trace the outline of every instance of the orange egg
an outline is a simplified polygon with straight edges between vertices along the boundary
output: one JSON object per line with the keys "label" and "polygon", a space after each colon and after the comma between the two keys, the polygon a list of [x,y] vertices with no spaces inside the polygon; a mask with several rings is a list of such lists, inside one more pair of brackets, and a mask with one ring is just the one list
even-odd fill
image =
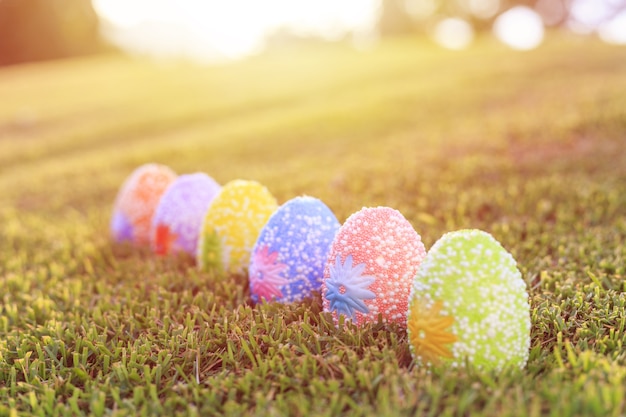
{"label": "orange egg", "polygon": [[140,245],[148,244],[150,239],[150,229],[152,218],[161,197],[167,188],[178,176],[167,166],[156,164],[146,164],[135,169],[122,185],[115,201],[110,226],[111,237],[118,242],[128,241]]}

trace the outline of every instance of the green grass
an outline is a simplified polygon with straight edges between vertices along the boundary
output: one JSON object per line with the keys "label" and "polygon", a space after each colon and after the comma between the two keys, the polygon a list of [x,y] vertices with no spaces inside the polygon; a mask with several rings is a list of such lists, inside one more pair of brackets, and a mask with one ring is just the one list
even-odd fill
{"label": "green grass", "polygon": [[[522,54],[484,40],[467,52],[445,52],[413,40],[389,41],[373,51],[355,52],[338,45],[272,54],[231,65],[203,68],[185,64],[156,65],[121,57],[102,57],[0,69],[0,415],[302,415],[424,415],[429,416],[624,415],[626,407],[626,49],[589,40],[554,36],[540,49]],[[221,279],[197,271],[189,259],[159,259],[145,250],[111,244],[107,226],[117,188],[135,166],[152,161],[167,164],[179,173],[204,171],[221,183],[237,178],[262,181],[281,202],[305,193],[323,199],[341,221],[364,206],[385,205],[400,210],[430,247],[443,233],[462,228],[480,228],[493,234],[514,256],[529,287],[532,323],[530,359],[526,369],[493,374],[470,369],[421,369],[412,363],[404,330],[379,324],[337,330],[317,300],[295,305],[251,305],[245,276]]]}

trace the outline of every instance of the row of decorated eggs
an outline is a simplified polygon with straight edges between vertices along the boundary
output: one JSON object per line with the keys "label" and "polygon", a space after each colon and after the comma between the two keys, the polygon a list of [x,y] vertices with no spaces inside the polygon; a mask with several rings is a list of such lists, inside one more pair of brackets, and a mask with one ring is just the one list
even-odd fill
{"label": "row of decorated eggs", "polygon": [[199,267],[222,275],[248,272],[251,297],[255,301],[298,302],[318,291],[322,294],[324,310],[331,313],[336,323],[347,319],[358,325],[381,320],[406,325],[412,353],[418,362],[428,364],[446,361],[457,367],[468,361],[483,369],[501,369],[506,366],[523,367],[527,361],[530,339],[530,316],[526,286],[512,256],[489,234],[474,229],[446,233],[427,253],[419,235],[401,213],[389,207],[364,208],[350,216],[342,225],[324,203],[313,197],[296,197],[280,206],[265,187],[254,181],[235,180],[221,186],[206,174],[200,173],[178,176],[167,166],[148,164],[137,168],[125,182],[116,199],[111,224],[112,237],[116,240],[150,245],[157,254],[185,252],[195,256]]}

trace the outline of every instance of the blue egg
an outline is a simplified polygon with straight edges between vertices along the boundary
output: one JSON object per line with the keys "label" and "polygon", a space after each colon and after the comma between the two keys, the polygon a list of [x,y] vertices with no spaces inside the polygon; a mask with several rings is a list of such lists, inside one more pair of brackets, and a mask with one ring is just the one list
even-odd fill
{"label": "blue egg", "polygon": [[333,240],[340,226],[339,222],[330,209],[319,199],[304,196],[291,199],[278,208],[261,231],[252,251],[249,269],[249,283],[252,300],[257,303],[263,300],[286,303],[297,302],[312,296],[312,292],[321,290],[325,264]]}

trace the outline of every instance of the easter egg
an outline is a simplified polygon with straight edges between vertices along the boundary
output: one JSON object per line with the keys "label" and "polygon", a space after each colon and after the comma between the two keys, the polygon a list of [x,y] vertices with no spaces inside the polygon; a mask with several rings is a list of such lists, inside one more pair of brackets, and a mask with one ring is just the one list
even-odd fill
{"label": "easter egg", "polygon": [[261,230],[278,207],[276,200],[266,188],[258,182],[243,180],[235,180],[226,184],[211,204],[206,213],[199,238],[197,256],[199,269],[207,271],[215,271],[218,275],[230,273],[234,274],[245,273],[249,263],[251,250],[257,239]]}
{"label": "easter egg", "polygon": [[297,197],[284,203],[270,218],[261,231],[252,251],[249,267],[249,281],[251,296],[255,303],[263,300],[287,303],[300,301],[311,296],[314,291],[320,291],[324,268],[332,242],[340,225],[332,211],[321,200],[311,197]]}
{"label": "easter egg", "polygon": [[204,173],[196,173],[179,176],[164,193],[154,215],[151,228],[151,244],[155,253],[162,255],[183,252],[195,256],[198,238],[204,216],[210,204],[221,188],[217,182]]}
{"label": "easter egg", "polygon": [[140,245],[149,244],[150,238],[150,227],[153,215],[160,199],[165,190],[176,178],[176,173],[166,166],[157,164],[146,164],[136,168],[125,181],[119,191],[114,204],[110,226],[110,232],[113,239],[119,242],[127,241]]}
{"label": "easter egg", "polygon": [[411,350],[418,363],[429,364],[447,361],[453,366],[461,366],[468,362],[481,369],[490,370],[500,370],[506,366],[523,367],[527,363],[530,341],[530,310],[526,286],[512,256],[488,233],[477,230],[462,230],[445,234],[433,246],[424,260],[414,282],[410,299],[407,327]]}
{"label": "easter egg", "polygon": [[426,252],[420,237],[408,221],[396,210],[386,207],[365,208],[350,216],[339,230],[332,244],[327,264],[325,268],[322,292],[324,311],[331,312],[336,324],[341,315],[358,325],[368,322],[377,322],[380,314],[383,322],[393,322],[405,326],[409,295],[413,279],[418,270]]}

